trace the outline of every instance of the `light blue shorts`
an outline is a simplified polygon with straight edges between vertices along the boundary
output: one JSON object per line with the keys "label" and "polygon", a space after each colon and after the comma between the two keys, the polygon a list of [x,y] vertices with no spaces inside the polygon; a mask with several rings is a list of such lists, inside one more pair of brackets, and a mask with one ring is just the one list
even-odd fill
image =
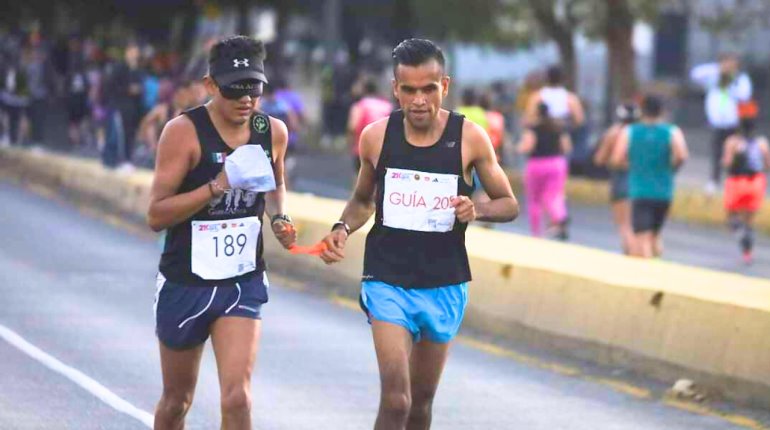
{"label": "light blue shorts", "polygon": [[367,281],[362,283],[361,295],[360,299],[362,308],[366,312],[371,323],[371,318],[381,321],[403,326],[412,334],[414,342],[418,342],[423,338],[436,343],[448,343],[455,337],[461,325],[468,299],[468,284],[464,283],[434,288],[418,289],[407,289],[378,281]]}

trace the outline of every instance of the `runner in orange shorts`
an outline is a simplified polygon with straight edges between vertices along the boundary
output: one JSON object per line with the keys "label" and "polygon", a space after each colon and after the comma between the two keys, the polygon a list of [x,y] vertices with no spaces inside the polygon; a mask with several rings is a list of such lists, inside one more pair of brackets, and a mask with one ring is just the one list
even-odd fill
{"label": "runner in orange shorts", "polygon": [[754,119],[742,119],[739,131],[727,139],[722,165],[728,170],[728,178],[725,184],[724,195],[724,204],[728,213],[729,225],[739,241],[745,264],[751,264],[753,260],[752,252],[754,239],[753,224],[754,216],[761,206],[765,198],[767,182],[765,172],[770,166],[770,152],[767,139],[763,136],[754,135]]}

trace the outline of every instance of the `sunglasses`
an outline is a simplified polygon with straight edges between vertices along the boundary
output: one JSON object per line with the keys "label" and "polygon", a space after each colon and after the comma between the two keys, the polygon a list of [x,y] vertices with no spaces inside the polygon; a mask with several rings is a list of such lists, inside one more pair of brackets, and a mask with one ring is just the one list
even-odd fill
{"label": "sunglasses", "polygon": [[224,86],[219,84],[214,81],[219,89],[222,96],[227,99],[232,100],[237,100],[247,95],[253,98],[261,97],[263,93],[263,82],[259,81],[240,81]]}

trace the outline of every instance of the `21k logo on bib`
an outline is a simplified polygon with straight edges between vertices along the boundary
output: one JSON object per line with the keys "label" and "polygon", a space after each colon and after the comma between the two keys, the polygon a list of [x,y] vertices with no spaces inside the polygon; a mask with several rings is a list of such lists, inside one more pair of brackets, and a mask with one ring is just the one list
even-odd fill
{"label": "21k logo on bib", "polygon": [[433,232],[446,232],[453,229],[455,221],[455,210],[450,204],[451,197],[457,197],[458,181],[458,175],[433,173],[402,169],[386,168],[383,204],[383,225],[388,227],[414,231]]}

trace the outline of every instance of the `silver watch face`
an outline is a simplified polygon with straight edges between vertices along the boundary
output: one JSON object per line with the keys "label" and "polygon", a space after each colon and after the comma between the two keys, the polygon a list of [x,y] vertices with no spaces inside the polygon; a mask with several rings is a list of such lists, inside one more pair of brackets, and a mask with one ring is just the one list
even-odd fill
{"label": "silver watch face", "polygon": [[273,217],[271,223],[274,223],[278,221],[283,221],[291,224],[292,222],[291,218],[287,215],[285,214],[281,214]]}

